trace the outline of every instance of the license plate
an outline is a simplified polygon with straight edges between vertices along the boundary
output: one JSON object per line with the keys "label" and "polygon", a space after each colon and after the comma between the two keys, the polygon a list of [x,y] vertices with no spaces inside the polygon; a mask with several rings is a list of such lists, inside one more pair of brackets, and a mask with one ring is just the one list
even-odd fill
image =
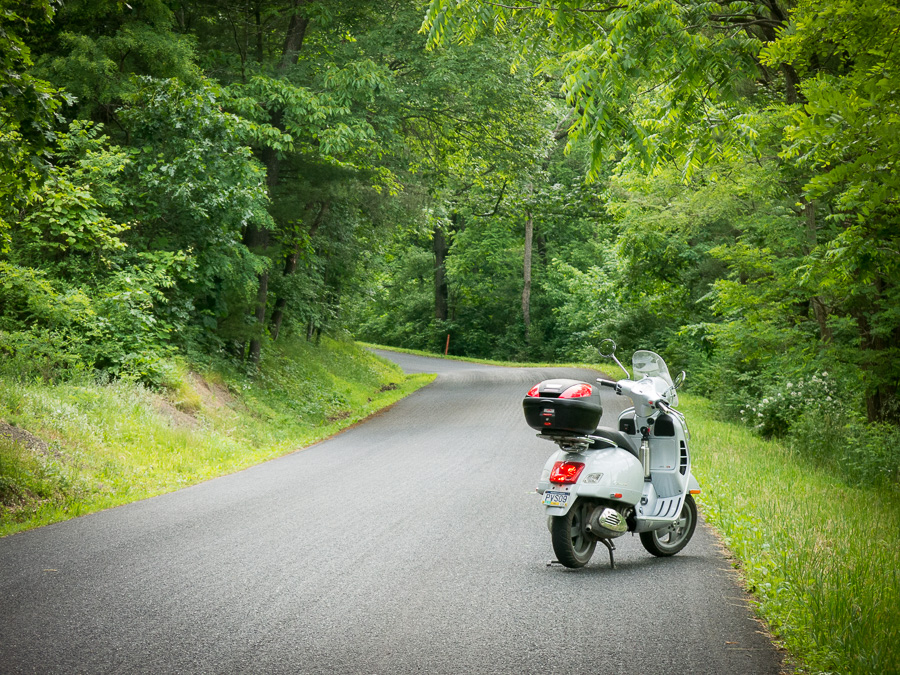
{"label": "license plate", "polygon": [[544,506],[559,507],[565,507],[569,498],[570,493],[565,492],[545,491],[542,502]]}

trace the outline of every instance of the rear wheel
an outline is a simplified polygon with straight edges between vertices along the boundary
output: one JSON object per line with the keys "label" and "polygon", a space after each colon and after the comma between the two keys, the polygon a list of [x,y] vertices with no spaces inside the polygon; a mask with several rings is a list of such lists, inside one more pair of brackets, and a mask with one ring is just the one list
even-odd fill
{"label": "rear wheel", "polygon": [[553,548],[559,562],[568,568],[579,568],[584,566],[590,559],[596,547],[596,539],[590,535],[586,528],[593,505],[588,501],[581,499],[576,501],[566,515],[552,517],[550,528]]}
{"label": "rear wheel", "polygon": [[679,519],[667,527],[648,532],[644,532],[640,534],[641,543],[648,552],[656,556],[663,557],[671,556],[679,552],[688,544],[695,530],[697,522],[697,508],[692,495],[687,494]]}

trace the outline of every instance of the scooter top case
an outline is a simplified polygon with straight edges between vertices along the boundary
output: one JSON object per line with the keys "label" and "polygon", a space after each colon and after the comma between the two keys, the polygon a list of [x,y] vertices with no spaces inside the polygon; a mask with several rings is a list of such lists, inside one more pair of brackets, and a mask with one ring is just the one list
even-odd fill
{"label": "scooter top case", "polygon": [[568,379],[552,379],[543,381],[533,387],[523,399],[523,407],[526,420],[529,426],[542,432],[566,432],[578,434],[589,434],[596,429],[602,415],[599,388],[583,381]]}

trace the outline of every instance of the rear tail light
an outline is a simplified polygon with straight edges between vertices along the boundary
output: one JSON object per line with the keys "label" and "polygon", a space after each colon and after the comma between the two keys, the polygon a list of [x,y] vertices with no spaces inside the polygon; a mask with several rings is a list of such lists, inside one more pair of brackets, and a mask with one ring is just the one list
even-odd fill
{"label": "rear tail light", "polygon": [[581,383],[570,387],[560,394],[559,398],[578,398],[591,396],[592,392],[591,384]]}
{"label": "rear tail light", "polygon": [[585,466],[583,462],[567,462],[557,461],[554,465],[550,475],[550,482],[558,484],[572,484],[576,483]]}
{"label": "rear tail light", "polygon": [[538,397],[539,395],[539,384],[531,388],[526,395],[528,397]]}

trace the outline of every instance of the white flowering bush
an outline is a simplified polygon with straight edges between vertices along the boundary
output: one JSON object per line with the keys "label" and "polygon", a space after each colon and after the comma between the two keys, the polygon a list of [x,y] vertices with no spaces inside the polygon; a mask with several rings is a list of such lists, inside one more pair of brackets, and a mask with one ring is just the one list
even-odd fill
{"label": "white flowering bush", "polygon": [[845,411],[841,398],[838,394],[838,385],[826,370],[809,376],[786,380],[768,388],[760,400],[747,403],[739,412],[743,422],[765,436],[784,435],[788,433],[793,425],[803,417],[813,415],[819,418],[825,417],[836,420],[844,417]]}

